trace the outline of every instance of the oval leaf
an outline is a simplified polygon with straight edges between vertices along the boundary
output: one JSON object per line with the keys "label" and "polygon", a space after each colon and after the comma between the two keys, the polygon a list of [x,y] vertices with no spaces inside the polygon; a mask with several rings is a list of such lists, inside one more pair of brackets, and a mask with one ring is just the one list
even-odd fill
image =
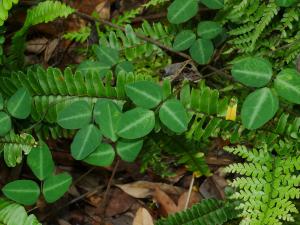
{"label": "oval leaf", "polygon": [[36,203],[40,194],[40,189],[37,183],[33,181],[29,180],[16,180],[5,185],[2,189],[3,194],[8,198],[17,202],[24,205],[32,205]]}
{"label": "oval leaf", "polygon": [[116,149],[118,154],[122,160],[129,162],[133,162],[136,158],[141,150],[143,145],[143,140],[137,140],[139,141],[133,140],[135,141],[123,140],[119,140],[116,146]]}
{"label": "oval leaf", "polygon": [[262,87],[266,85],[271,80],[272,74],[272,66],[270,62],[264,59],[257,57],[247,57],[247,58],[240,60],[235,64],[234,65],[231,72],[235,80],[236,80],[247,86],[252,87]]}
{"label": "oval leaf", "polygon": [[187,21],[196,15],[198,11],[198,0],[184,0],[186,1],[180,0],[175,0],[168,8],[168,12],[167,17],[170,22],[174,24],[179,24]]}
{"label": "oval leaf", "polygon": [[263,88],[258,90],[257,90],[249,95],[248,95],[243,104],[241,112],[242,122],[245,127],[252,130],[252,129],[256,129],[262,126],[271,119],[273,118],[273,116],[277,113],[279,103],[277,95],[276,97],[269,88]]}
{"label": "oval leaf", "polygon": [[111,69],[109,68],[111,67],[104,63],[91,61],[89,60],[85,60],[87,61],[84,61],[78,66],[76,71],[80,72],[84,74],[86,74],[92,72],[102,75],[100,74],[106,74],[102,72]]}
{"label": "oval leaf", "polygon": [[281,7],[289,7],[293,5],[293,4],[297,2],[297,0],[276,0],[276,4]]}
{"label": "oval leaf", "polygon": [[130,84],[126,85],[125,88],[126,95],[132,100],[135,105],[145,108],[150,109],[156,107],[162,101],[163,97],[162,88],[158,85],[152,82],[148,81],[137,81],[137,82]]}
{"label": "oval leaf", "polygon": [[95,126],[91,124],[90,124],[79,130],[75,136],[75,137],[71,145],[71,153],[73,157],[77,160],[81,160],[85,158],[94,151],[95,151],[98,146],[100,145],[102,138],[102,136],[100,130]]}
{"label": "oval leaf", "polygon": [[5,113],[4,112],[0,112],[0,136],[3,136],[11,130],[12,125],[11,118]]}
{"label": "oval leaf", "polygon": [[201,4],[202,3],[210,9],[222,9],[224,6],[224,0],[200,0]]}
{"label": "oval leaf", "polygon": [[115,71],[117,75],[121,72],[130,73],[128,72],[133,72],[134,70],[134,64],[133,66],[132,62],[128,61],[124,61],[120,63],[116,66],[116,70]]}
{"label": "oval leaf", "polygon": [[285,69],[278,74],[274,82],[275,88],[278,94],[278,95],[291,102],[296,104],[300,104],[300,73],[296,71],[298,70],[292,69]]}
{"label": "oval leaf", "polygon": [[191,47],[191,46],[194,42],[196,40],[196,36],[194,32],[190,30],[183,30],[176,36],[174,41],[173,48],[176,51],[182,51],[186,50]]}
{"label": "oval leaf", "polygon": [[101,46],[94,46],[93,50],[97,57],[99,61],[105,65],[110,66],[112,66],[118,63],[119,59],[119,51],[115,49],[109,47]]}
{"label": "oval leaf", "polygon": [[112,146],[108,144],[104,143],[101,143],[96,150],[87,157],[84,161],[85,162],[91,165],[97,166],[101,166],[105,167],[107,166],[111,166],[114,160],[115,156],[115,152]]}
{"label": "oval leaf", "polygon": [[61,173],[61,174],[49,177],[49,178],[45,180],[43,187],[43,192],[42,190],[45,199],[48,203],[52,203],[59,199],[60,198],[66,193],[70,186],[72,182],[72,177],[67,173]]}
{"label": "oval leaf", "polygon": [[202,64],[207,64],[211,58],[214,52],[214,48],[213,44],[210,40],[204,39],[199,39],[194,42],[190,49],[190,54],[194,61],[195,60],[197,63]]}
{"label": "oval leaf", "polygon": [[222,27],[219,23],[212,21],[203,21],[199,23],[197,28],[197,32],[200,37],[206,39],[212,39],[218,36],[222,31]]}
{"label": "oval leaf", "polygon": [[52,174],[54,171],[55,166],[52,157],[51,153],[47,145],[44,144],[43,146],[40,146],[31,150],[27,158],[27,163],[30,168],[35,175],[39,180],[43,180]]}
{"label": "oval leaf", "polygon": [[12,96],[9,99],[7,103],[7,109],[11,116],[12,116],[18,119],[23,119],[27,118],[30,114],[31,110],[32,99],[29,93],[26,88],[21,88]]}
{"label": "oval leaf", "polygon": [[128,111],[122,115],[119,123],[118,130],[118,135],[123,138],[130,139],[135,139],[143,137],[150,133],[153,129],[155,125],[155,117],[154,112],[146,109],[140,108],[135,108],[135,109]]}
{"label": "oval leaf", "polygon": [[161,107],[159,111],[159,117],[162,123],[174,132],[179,133],[181,133],[187,130],[188,122],[188,118],[187,113],[181,102],[177,100],[173,99],[165,102]]}
{"label": "oval leaf", "polygon": [[101,133],[106,137],[110,139],[115,142],[118,138],[116,134],[118,124],[121,117],[122,113],[120,110],[118,105],[111,100],[103,99],[97,101],[94,108],[94,114],[96,123],[100,126]]}
{"label": "oval leaf", "polygon": [[87,125],[91,122],[92,114],[92,109],[88,103],[84,101],[78,101],[71,104],[61,111],[58,115],[57,123],[62,127],[66,129],[79,129]]}

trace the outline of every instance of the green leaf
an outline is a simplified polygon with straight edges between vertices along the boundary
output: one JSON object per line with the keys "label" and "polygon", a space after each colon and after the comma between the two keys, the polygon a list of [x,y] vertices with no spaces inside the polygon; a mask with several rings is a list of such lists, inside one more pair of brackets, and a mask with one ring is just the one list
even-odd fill
{"label": "green leaf", "polygon": [[273,117],[276,113],[278,109],[279,104],[278,97],[274,95],[270,89],[268,88],[261,88],[248,95],[243,104],[241,112],[241,116],[243,125],[247,128],[252,130],[258,128],[262,126],[271,119],[273,118]]}
{"label": "green leaf", "polygon": [[92,109],[88,103],[84,101],[78,101],[71,104],[64,109],[60,112],[59,111],[57,122],[60,126],[66,129],[79,129],[87,125],[91,122],[92,114]]}
{"label": "green leaf", "polygon": [[0,110],[3,110],[4,106],[4,102],[1,92],[0,94]]}
{"label": "green leaf", "polygon": [[11,116],[12,116],[18,119],[23,119],[27,118],[30,114],[31,110],[32,99],[28,91],[24,88],[20,88],[14,95],[10,97],[7,103],[7,109]]}
{"label": "green leaf", "polygon": [[45,180],[43,187],[43,191],[42,191],[46,201],[49,203],[53,203],[54,202],[63,196],[68,190],[72,182],[72,177],[67,173],[63,173],[53,176],[50,177]]}
{"label": "green leaf", "polygon": [[27,158],[27,164],[35,175],[39,180],[44,180],[54,172],[55,167],[50,150],[46,144],[43,144],[43,145],[32,149],[29,154]]}
{"label": "green leaf", "polygon": [[274,82],[274,85],[277,92],[279,96],[283,97],[283,98],[292,103],[300,104],[300,73],[296,71],[298,70],[292,69],[283,69],[277,76]]}
{"label": "green leaf", "polygon": [[6,134],[11,130],[12,126],[11,118],[6,113],[2,112],[0,112],[0,136],[4,136]]}
{"label": "green leaf", "polygon": [[213,21],[203,21],[199,23],[197,28],[197,32],[200,37],[206,39],[212,39],[216,37],[222,32],[222,28],[221,24],[218,23]]}
{"label": "green leaf", "polygon": [[262,87],[264,86],[270,82],[272,75],[272,66],[270,62],[262,58],[256,57],[248,57],[238,61],[238,62],[233,65],[232,72],[234,79],[249,87]]}
{"label": "green leaf", "polygon": [[101,62],[98,62],[87,60],[79,64],[76,71],[80,72],[84,74],[90,73],[91,72],[96,73],[101,75],[102,74],[106,74],[102,72],[104,71],[108,71],[110,68],[111,67],[106,64]]}
{"label": "green leaf", "polygon": [[173,48],[176,51],[182,51],[186,50],[191,47],[191,46],[194,42],[196,40],[196,36],[194,32],[191,30],[183,30],[178,34],[177,34],[174,41]]}
{"label": "green leaf", "polygon": [[132,83],[125,86],[125,91],[128,97],[132,100],[135,105],[149,109],[156,107],[162,101],[163,97],[162,88],[158,85],[155,83],[148,81],[138,81],[133,83]]}
{"label": "green leaf", "polygon": [[118,128],[118,132],[117,134],[121,137],[127,139],[135,139],[143,137],[150,133],[153,129],[155,125],[155,117],[154,112],[143,108],[136,108],[131,110],[124,113],[121,117]]}
{"label": "green leaf", "polygon": [[281,7],[289,7],[293,5],[293,4],[297,2],[297,0],[276,0],[276,4]]}
{"label": "green leaf", "polygon": [[143,144],[143,140],[132,140],[134,141],[126,140],[119,140],[117,143],[116,148],[117,152],[121,159],[128,162],[132,162],[136,159],[142,148]]}
{"label": "green leaf", "polygon": [[119,59],[119,51],[113,48],[111,48],[103,46],[94,46],[93,48],[94,52],[96,55],[99,61],[104,64],[108,66],[112,66],[118,63]]}
{"label": "green leaf", "polygon": [[118,139],[118,136],[116,135],[117,129],[118,124],[121,117],[122,113],[118,105],[111,100],[105,99],[101,99],[96,102],[94,109],[94,115],[96,123],[100,126],[101,133],[106,137],[110,139],[114,142]]}
{"label": "green leaf", "polygon": [[16,180],[5,185],[2,189],[3,194],[8,198],[21,204],[26,205],[33,205],[37,201],[40,194],[40,189],[37,183],[33,181],[29,180]]}
{"label": "green leaf", "polygon": [[116,67],[116,71],[115,69],[117,75],[121,72],[130,73],[128,72],[133,72],[134,70],[134,64],[133,66],[132,62],[128,61],[122,61],[124,62],[120,62]]}
{"label": "green leaf", "polygon": [[197,39],[191,47],[190,50],[190,54],[193,59],[194,60],[198,63],[203,65],[208,63],[213,55],[214,51],[214,47],[212,42],[210,40],[204,39]]}
{"label": "green leaf", "polygon": [[91,124],[84,127],[77,132],[71,145],[71,153],[73,157],[77,160],[81,160],[85,158],[93,152],[100,145],[102,138],[102,136],[100,130],[94,125]]}
{"label": "green leaf", "polygon": [[202,3],[210,9],[222,9],[224,6],[224,0],[200,0],[201,4]]}
{"label": "green leaf", "polygon": [[101,143],[97,148],[97,149],[86,158],[83,161],[91,165],[98,166],[102,166],[104,167],[112,165],[113,162],[115,157],[115,152],[112,146],[108,144],[104,143]]}
{"label": "green leaf", "polygon": [[187,21],[193,17],[198,13],[199,6],[198,5],[198,0],[184,0],[186,1],[180,0],[175,0],[168,8],[168,12],[167,17],[170,22],[174,24],[178,24],[183,23]]}
{"label": "green leaf", "polygon": [[187,130],[188,122],[188,118],[187,113],[181,102],[175,99],[171,99],[171,100],[166,101],[161,107],[159,111],[159,117],[162,123],[174,132],[179,133],[181,133]]}

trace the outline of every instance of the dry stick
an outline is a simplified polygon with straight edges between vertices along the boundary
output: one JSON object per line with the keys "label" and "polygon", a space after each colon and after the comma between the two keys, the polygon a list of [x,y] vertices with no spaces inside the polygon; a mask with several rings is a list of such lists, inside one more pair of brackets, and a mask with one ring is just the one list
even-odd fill
{"label": "dry stick", "polygon": [[100,207],[100,213],[101,221],[100,225],[105,225],[104,218],[105,220],[105,209],[108,202],[108,198],[109,194],[112,184],[112,182],[113,180],[119,165],[120,161],[120,159],[117,159],[116,163],[112,172],[112,174],[108,182],[106,190],[104,194],[103,200]]}
{"label": "dry stick", "polygon": [[195,175],[193,173],[192,178],[189,189],[188,194],[185,205],[184,210],[187,210],[190,200],[192,191],[193,189],[195,179]]}

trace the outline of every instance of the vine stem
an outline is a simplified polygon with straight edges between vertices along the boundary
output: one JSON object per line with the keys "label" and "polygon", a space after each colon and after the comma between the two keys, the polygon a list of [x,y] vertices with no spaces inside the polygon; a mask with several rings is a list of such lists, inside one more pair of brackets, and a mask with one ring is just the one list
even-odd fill
{"label": "vine stem", "polygon": [[[134,32],[137,37],[149,43],[151,43],[167,51],[177,55],[188,60],[192,60],[190,56],[184,53],[175,51],[170,47],[167,46],[156,40],[142,34]],[[76,11],[75,14],[84,19],[93,22],[98,22],[113,28],[118,30],[122,30],[124,32],[127,30],[123,27],[115,24],[109,21],[99,18],[95,18],[84,13]]]}

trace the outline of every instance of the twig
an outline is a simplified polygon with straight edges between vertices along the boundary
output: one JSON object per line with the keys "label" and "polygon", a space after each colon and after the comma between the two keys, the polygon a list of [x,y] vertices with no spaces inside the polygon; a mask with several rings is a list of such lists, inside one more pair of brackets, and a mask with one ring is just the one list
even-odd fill
{"label": "twig", "polygon": [[188,207],[190,200],[192,191],[194,184],[195,179],[195,175],[193,173],[192,178],[189,189],[188,194],[185,205],[184,209],[185,211]]}

